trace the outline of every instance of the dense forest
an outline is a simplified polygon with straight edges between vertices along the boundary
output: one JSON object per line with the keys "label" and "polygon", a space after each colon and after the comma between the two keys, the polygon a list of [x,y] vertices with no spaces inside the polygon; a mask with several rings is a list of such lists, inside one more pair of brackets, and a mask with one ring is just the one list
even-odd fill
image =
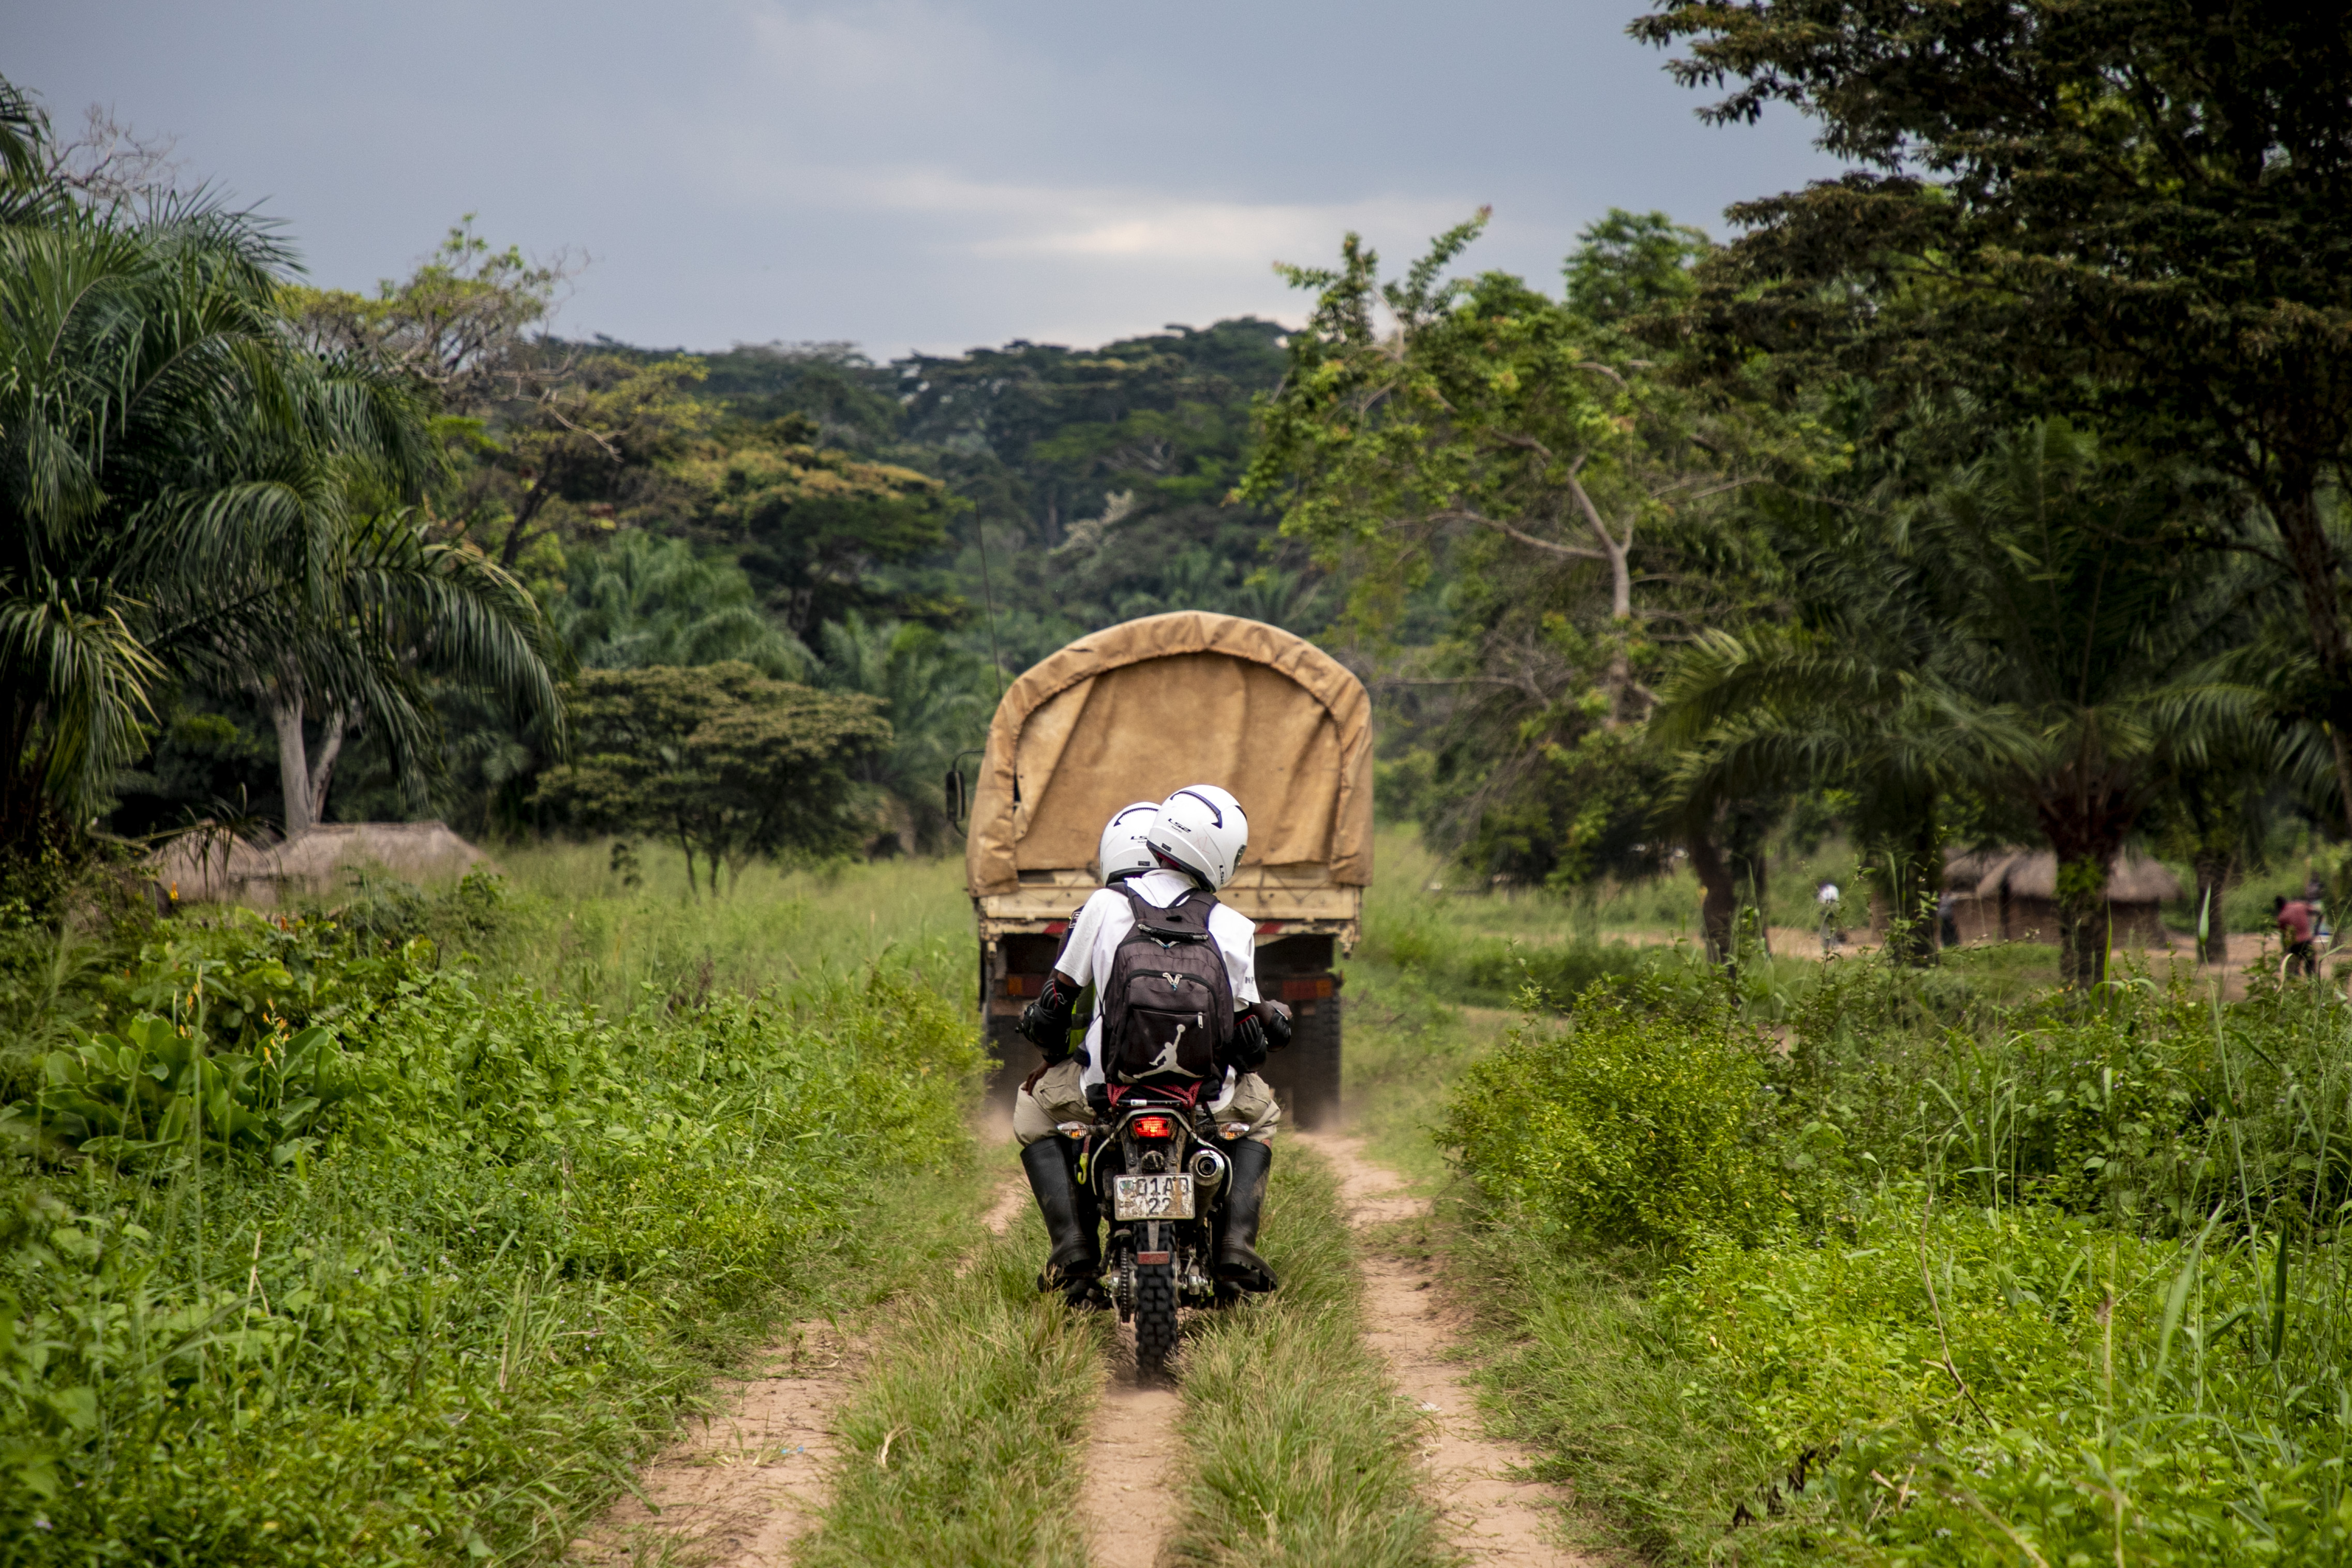
{"label": "dense forest", "polygon": [[[473,546],[528,588],[577,666],[612,670],[746,661],[771,675],[876,697],[895,729],[891,746],[857,764],[869,797],[865,847],[940,848],[940,783],[950,758],[981,742],[999,683],[1085,630],[1173,607],[1226,610],[1312,632],[1322,600],[1298,546],[1282,551],[1269,514],[1233,503],[1254,398],[1280,378],[1282,329],[1253,319],[1182,329],[1083,351],[1029,344],[877,366],[845,344],[740,346],[716,355],[656,351],[539,332],[557,276],[460,228],[415,275],[369,298],[294,289],[289,297],[312,340],[397,361],[429,389],[443,467],[415,513],[423,538]],[[404,775],[392,738],[355,712],[322,803],[327,820],[363,821],[432,812],[478,835],[551,828],[536,787],[551,752],[541,731],[460,680],[433,692],[438,753]],[[164,831],[201,816],[285,821],[285,794],[267,698],[210,684],[177,688],[151,754],[117,781],[110,826],[127,836]]]}
{"label": "dense forest", "polygon": [[[12,602],[117,638],[100,706],[18,696],[10,842],[66,844],[69,819],[135,843],[205,822],[250,836],[331,821],[440,815],[471,836],[644,831],[720,862],[948,848],[940,780],[979,741],[1003,681],[1087,629],[1174,607],[1231,611],[1314,636],[1355,665],[1381,701],[1383,810],[1418,822],[1477,879],[1566,892],[1696,871],[1710,948],[1728,957],[1740,908],[1763,905],[1775,835],[1849,841],[1883,918],[1933,905],[1952,848],[2038,841],[2063,863],[2064,926],[2092,977],[2105,879],[2132,845],[2194,868],[2200,908],[2284,841],[2341,840],[2351,802],[2338,478],[2351,406],[2329,339],[2345,283],[2320,262],[2279,263],[2276,233],[2327,233],[2325,178],[2215,184],[2198,221],[2273,267],[2252,280],[2143,220],[2157,190],[2126,131],[2058,209],[1947,120],[1975,99],[1827,108],[1831,149],[1891,168],[1740,208],[1729,246],[1661,214],[1614,213],[1587,228],[1558,285],[1475,268],[1479,214],[1394,277],[1351,236],[1333,268],[1292,268],[1307,328],[1240,319],[1078,349],[1024,342],[877,364],[849,344],[745,345],[706,354],[564,337],[555,309],[570,275],[458,226],[409,275],[360,294],[302,283],[269,225],[41,141],[28,118],[14,210],[26,281],[118,266],[131,312],[232,297],[245,339],[217,351],[271,361],[259,390],[313,410],[269,430],[241,408],[221,426],[241,455],[221,470],[173,475],[119,441],[100,458],[140,477],[90,511],[26,490],[11,506],[71,521],[8,567]],[[704,830],[663,821],[660,779],[772,770],[803,723],[832,738],[787,821],[713,797]],[[151,353],[83,312],[53,325],[91,358],[65,403],[26,403],[68,445],[110,414],[91,390]],[[621,759],[757,708],[763,737],[653,774]],[[2106,262],[2010,264],[1986,233],[2036,224],[2048,257],[2103,246]],[[112,517],[178,515],[175,550],[119,546]],[[1976,193],[1965,216],[1945,214],[1909,169],[1919,159]],[[2016,132],[2055,168],[2092,132],[2059,124]],[[1958,244],[1986,259],[1950,288],[1927,259]],[[569,715],[562,690],[599,670],[607,701]],[[1708,47],[1805,51],[1769,27]]]}

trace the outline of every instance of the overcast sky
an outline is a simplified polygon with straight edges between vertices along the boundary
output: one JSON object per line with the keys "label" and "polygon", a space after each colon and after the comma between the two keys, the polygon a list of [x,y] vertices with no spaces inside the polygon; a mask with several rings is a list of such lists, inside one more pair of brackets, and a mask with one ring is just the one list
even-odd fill
{"label": "overcast sky", "polygon": [[1026,339],[1077,344],[1249,312],[1296,321],[1301,311],[1268,264],[1326,260],[1353,227],[1400,265],[1431,235],[1490,203],[1495,224],[1471,262],[1517,270],[1551,287],[1578,228],[1612,206],[1662,210],[1721,235],[1723,206],[1827,172],[1805,122],[1785,112],[1754,128],[1708,129],[1650,51],[1622,35],[1640,0],[1198,1],[1145,6],[1111,0],[0,0],[0,72],[37,93],[64,127],[96,100],[142,131],[171,133],[190,176],[209,179],[287,221],[316,281],[360,288],[404,271],[464,213],[493,241],[589,257],[558,325],[650,345],[718,349],[737,341],[854,340],[879,357]]}

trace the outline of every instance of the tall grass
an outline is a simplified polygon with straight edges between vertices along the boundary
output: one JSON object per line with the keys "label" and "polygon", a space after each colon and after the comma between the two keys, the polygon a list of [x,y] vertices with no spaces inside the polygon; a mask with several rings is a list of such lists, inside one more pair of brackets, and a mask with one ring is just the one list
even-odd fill
{"label": "tall grass", "polygon": [[[1754,1053],[1767,1088],[1738,1146],[1644,1176],[1650,1202],[1688,1213],[1695,1230],[1655,1250],[1659,1226],[1630,1230],[1590,1206],[1579,1226],[1535,1224],[1580,1188],[1526,1185],[1523,1175],[1600,1146],[1643,1147],[1637,1122],[1656,1052],[1611,1043],[1650,1039],[1654,1026],[1588,1003],[1566,1030],[1530,1032],[1517,1109],[1474,1073],[1453,1124],[1500,1237],[1559,1236],[1553,1249],[1471,1248],[1515,1292],[1516,1357],[1498,1374],[1512,1421],[1609,1511],[1623,1542],[1675,1561],[1857,1551],[1878,1561],[2182,1563],[2338,1560],[2352,1551],[2352,1392],[2341,1226],[2352,1191],[2352,1016],[2323,988],[2258,983],[2242,1004],[2142,976],[2088,999],[2046,996],[2004,1008],[1939,977],[1857,965],[1827,975],[1793,1007],[1789,1051]],[[1764,1234],[1705,1221],[1721,1170],[1774,1166],[1782,1215]],[[1721,1053],[1698,1017],[1685,1016],[1693,1051]]]}
{"label": "tall grass", "polygon": [[23,1563],[387,1563],[549,1559],[702,1388],[783,1311],[866,1299],[928,1243],[894,1233],[894,1204],[939,1210],[944,1190],[971,1186],[964,1113],[979,1057],[969,1016],[897,956],[833,946],[795,981],[751,994],[652,982],[663,964],[624,944],[587,1004],[517,977],[579,973],[570,956],[532,946],[564,913],[529,902],[500,911],[484,883],[446,898],[362,888],[331,921],[199,912],[91,940],[106,956],[57,993],[61,1023],[0,1133],[0,1561]]}
{"label": "tall grass", "polygon": [[844,1445],[822,1526],[795,1553],[803,1568],[848,1568],[899,1563],[975,1568],[1032,1563],[1042,1568],[1083,1568],[1087,1550],[1076,1508],[1088,1422],[1102,1380],[1110,1327],[1099,1315],[1072,1311],[1035,1289],[1036,1260],[1047,1250],[1043,1226],[1033,1210],[1001,1238],[985,1239],[959,1278],[941,1270],[903,1301],[887,1329],[869,1349],[866,1375],[837,1420]]}
{"label": "tall grass", "polygon": [[646,999],[757,992],[860,970],[880,961],[960,1006],[971,1006],[974,958],[971,917],[960,861],[906,859],[810,871],[754,863],[716,894],[689,893],[680,859],[645,852],[633,888],[614,870],[610,844],[546,844],[509,851],[500,857],[509,880],[525,896],[525,915],[486,958],[496,968],[568,999],[625,1012]]}

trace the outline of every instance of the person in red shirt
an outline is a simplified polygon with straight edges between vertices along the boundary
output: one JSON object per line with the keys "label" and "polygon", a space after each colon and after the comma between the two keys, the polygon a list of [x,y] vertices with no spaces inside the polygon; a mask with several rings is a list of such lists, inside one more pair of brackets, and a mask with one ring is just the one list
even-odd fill
{"label": "person in red shirt", "polygon": [[2282,895],[2274,898],[2274,921],[2281,932],[2289,972],[2299,975],[2315,975],[2318,967],[2312,949],[2316,918],[2311,904],[2303,899],[2290,900]]}

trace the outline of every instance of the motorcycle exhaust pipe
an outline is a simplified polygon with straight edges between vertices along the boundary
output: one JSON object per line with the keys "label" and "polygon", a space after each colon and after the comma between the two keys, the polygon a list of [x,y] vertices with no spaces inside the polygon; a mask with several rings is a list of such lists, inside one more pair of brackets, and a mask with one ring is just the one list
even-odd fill
{"label": "motorcycle exhaust pipe", "polygon": [[1222,1153],[1213,1147],[1203,1145],[1197,1148],[1189,1163],[1190,1173],[1198,1186],[1206,1193],[1216,1189],[1223,1184],[1229,1174],[1229,1162]]}

